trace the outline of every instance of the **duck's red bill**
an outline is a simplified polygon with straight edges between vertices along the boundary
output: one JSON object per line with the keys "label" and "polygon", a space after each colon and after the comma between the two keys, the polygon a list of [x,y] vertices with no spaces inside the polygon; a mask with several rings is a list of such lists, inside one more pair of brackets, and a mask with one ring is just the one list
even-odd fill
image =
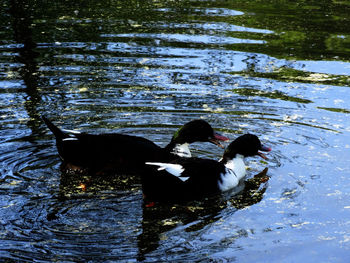
{"label": "duck's red bill", "polygon": [[261,151],[270,152],[272,149],[271,148],[263,145],[262,144],[260,149]]}
{"label": "duck's red bill", "polygon": [[[271,148],[263,145],[262,144],[260,149],[261,151],[270,152],[271,150]],[[259,151],[258,154],[259,156],[266,160],[268,159],[266,156],[266,155]]]}
{"label": "duck's red bill", "polygon": [[229,138],[224,136],[220,134],[215,132],[214,134],[214,138],[210,139],[209,141],[214,144],[220,147],[220,148],[224,148],[224,146],[219,142],[222,141],[228,141],[229,139]]}
{"label": "duck's red bill", "polygon": [[215,132],[214,134],[214,138],[221,141],[228,141],[229,139],[229,138],[224,136],[220,134]]}
{"label": "duck's red bill", "polygon": [[261,152],[258,152],[258,155],[264,159],[267,160],[268,158],[269,157],[265,157],[267,156]]}

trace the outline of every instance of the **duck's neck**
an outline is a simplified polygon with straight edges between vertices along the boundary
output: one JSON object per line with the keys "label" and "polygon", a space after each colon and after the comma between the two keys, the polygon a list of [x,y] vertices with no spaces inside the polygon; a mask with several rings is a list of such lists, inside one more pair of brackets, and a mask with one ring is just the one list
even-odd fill
{"label": "duck's neck", "polygon": [[240,154],[236,154],[236,155],[234,158],[223,162],[226,168],[231,169],[236,175],[239,180],[243,178],[245,178],[244,177],[246,173],[246,167],[244,161],[244,156]]}

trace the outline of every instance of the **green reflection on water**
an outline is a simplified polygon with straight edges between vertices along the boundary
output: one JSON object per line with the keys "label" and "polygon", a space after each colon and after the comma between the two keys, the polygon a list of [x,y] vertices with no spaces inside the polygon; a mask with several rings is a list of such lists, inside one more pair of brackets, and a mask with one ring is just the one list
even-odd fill
{"label": "green reflection on water", "polygon": [[312,101],[306,99],[295,97],[290,96],[283,93],[279,91],[272,91],[270,92],[256,89],[248,88],[238,88],[240,89],[235,89],[231,90],[231,91],[240,95],[249,96],[257,96],[269,98],[295,102],[302,103],[312,103]]}
{"label": "green reflection on water", "polygon": [[278,68],[271,72],[259,72],[252,70],[240,72],[233,72],[229,74],[239,74],[245,76],[257,77],[261,78],[272,79],[287,82],[313,83],[332,85],[336,85],[341,86],[350,84],[350,78],[345,75],[338,75],[328,74],[309,72],[294,69],[283,66],[283,67]]}
{"label": "green reflection on water", "polygon": [[350,110],[338,108],[321,107],[316,107],[319,109],[321,109],[334,112],[345,113],[349,114],[350,112]]}
{"label": "green reflection on water", "polygon": [[[65,1],[52,3],[29,1],[25,11],[31,14],[32,20],[31,29],[36,42],[46,42],[51,43],[71,40],[80,41],[100,41],[103,34],[108,33],[147,33],[154,32],[155,26],[165,34],[177,32],[177,33],[199,35],[203,33],[201,28],[194,27],[198,23],[216,23],[227,28],[226,30],[215,28],[209,29],[210,35],[230,36],[245,39],[263,39],[268,42],[263,45],[249,45],[243,44],[223,45],[219,43],[210,47],[221,47],[237,50],[263,53],[281,58],[296,59],[337,59],[348,61],[350,26],[350,5],[348,1],[284,1],[280,2],[268,1],[187,1],[109,1],[103,4],[99,1],[77,1],[73,3]],[[12,32],[9,26],[11,19],[4,11],[0,15],[1,20],[5,22],[0,28],[1,35],[3,40],[11,39]],[[252,31],[230,29],[230,25],[255,29]],[[3,1],[2,5],[5,10],[9,8],[7,3]],[[257,29],[269,31],[261,34],[256,33]],[[162,43],[168,45],[173,43]]]}

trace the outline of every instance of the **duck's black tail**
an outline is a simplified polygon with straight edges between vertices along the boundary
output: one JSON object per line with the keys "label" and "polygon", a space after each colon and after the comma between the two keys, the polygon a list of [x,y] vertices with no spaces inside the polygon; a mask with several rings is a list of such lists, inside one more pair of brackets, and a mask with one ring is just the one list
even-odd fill
{"label": "duck's black tail", "polygon": [[56,126],[49,120],[44,116],[42,116],[43,121],[44,121],[47,126],[55,136],[57,140],[58,139],[61,139],[67,137],[67,135],[60,129]]}

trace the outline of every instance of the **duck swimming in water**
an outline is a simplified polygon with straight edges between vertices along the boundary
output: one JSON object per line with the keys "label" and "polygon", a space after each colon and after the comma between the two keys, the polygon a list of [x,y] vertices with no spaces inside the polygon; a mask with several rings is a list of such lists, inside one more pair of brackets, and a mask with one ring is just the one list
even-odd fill
{"label": "duck swimming in water", "polygon": [[188,145],[194,142],[208,142],[213,143],[223,148],[219,141],[227,141],[228,138],[217,133],[213,129],[205,120],[194,120],[187,123],[178,130],[172,138],[170,143],[164,148],[159,146],[147,139],[138,136],[134,136],[117,133],[103,134],[95,134],[82,133],[77,131],[60,129],[45,117],[42,117],[45,123],[55,136],[57,149],[60,157],[63,162],[61,168],[63,172],[90,174],[123,173],[137,173],[142,171],[145,166],[145,162],[169,162],[180,157],[192,157]]}
{"label": "duck swimming in water", "polygon": [[149,201],[182,200],[191,200],[200,198],[229,190],[237,186],[246,174],[246,168],[244,162],[245,157],[258,155],[265,159],[267,158],[261,151],[271,151],[271,149],[262,145],[258,137],[251,134],[245,134],[232,141],[225,151],[220,161],[198,158],[179,158],[167,163],[163,162],[148,162],[145,164],[156,167],[142,176],[142,187],[145,198]]}

